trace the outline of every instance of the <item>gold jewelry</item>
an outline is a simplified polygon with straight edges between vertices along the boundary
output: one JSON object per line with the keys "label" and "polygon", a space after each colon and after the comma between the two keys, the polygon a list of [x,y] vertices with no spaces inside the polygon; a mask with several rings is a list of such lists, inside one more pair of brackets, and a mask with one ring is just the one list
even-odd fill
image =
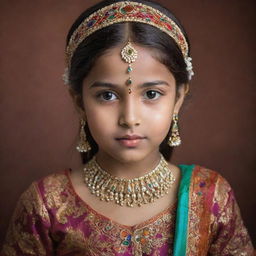
{"label": "gold jewelry", "polygon": [[72,57],[75,51],[81,42],[90,35],[95,32],[105,27],[109,26],[113,24],[124,22],[137,22],[151,25],[159,29],[169,35],[177,44],[181,50],[185,61],[187,66],[188,75],[189,81],[194,74],[192,64],[192,60],[189,54],[189,48],[187,40],[182,31],[176,23],[170,18],[158,10],[150,6],[141,3],[130,1],[119,1],[121,2],[114,3],[104,7],[91,14],[91,15],[84,19],[71,36],[66,49],[66,56],[67,66],[69,70]]}
{"label": "gold jewelry", "polygon": [[84,119],[81,119],[80,124],[81,125],[80,130],[80,139],[78,144],[76,148],[79,152],[87,152],[91,150],[91,148],[89,142],[87,140],[85,130],[84,130],[86,122]]}
{"label": "gold jewelry", "polygon": [[171,129],[172,133],[170,139],[169,137],[168,145],[172,147],[179,146],[181,143],[181,139],[179,134],[178,125],[178,116],[179,115],[175,114],[173,116],[173,124]]}
{"label": "gold jewelry", "polygon": [[115,177],[111,175],[107,172],[102,169],[98,164],[95,157],[85,165],[84,172],[84,181],[91,193],[100,198],[100,200],[110,202],[108,201],[112,201],[122,206],[125,205],[131,207],[136,205],[141,206],[142,204],[146,204],[150,203],[159,198],[167,194],[169,189],[175,181],[175,178],[172,172],[168,167],[168,164],[161,154],[161,159],[155,169],[154,169],[144,176],[132,179],[126,179]]}
{"label": "gold jewelry", "polygon": [[[138,54],[135,48],[132,46],[130,41],[129,40],[125,47],[121,50],[121,56],[123,60],[127,63],[128,63],[127,73],[129,74],[129,77],[126,83],[127,86],[131,86],[132,82],[132,80],[130,74],[132,70],[132,66],[131,65],[137,58]],[[132,91],[130,87],[129,89],[129,93],[130,95]]]}

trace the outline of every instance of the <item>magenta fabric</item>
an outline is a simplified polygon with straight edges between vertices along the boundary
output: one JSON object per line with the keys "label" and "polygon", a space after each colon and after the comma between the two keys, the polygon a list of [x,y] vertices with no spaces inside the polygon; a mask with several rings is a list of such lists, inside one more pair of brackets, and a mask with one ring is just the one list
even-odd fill
{"label": "magenta fabric", "polygon": [[25,193],[21,196],[12,221],[6,243],[4,249],[4,255],[37,255],[91,255],[114,255],[118,256],[147,255],[168,255],[172,254],[174,228],[175,222],[175,206],[170,207],[156,216],[140,224],[131,227],[119,224],[98,213],[83,201],[76,193],[72,186],[69,176],[68,171],[51,175],[37,182],[34,182]]}
{"label": "magenta fabric", "polygon": [[[91,256],[108,256],[112,255],[121,256],[139,255],[148,256],[161,256],[172,255],[175,227],[176,205],[170,207],[153,218],[132,227],[119,224],[95,211],[78,196],[73,188],[69,175],[69,170],[50,175],[35,182],[21,195],[11,221],[4,246],[1,255],[6,256],[25,255],[23,256],[33,255],[80,256],[84,255]],[[250,239],[241,219],[240,212],[235,200],[233,192],[228,183],[218,174],[202,167],[196,166],[193,171],[189,191],[187,248],[186,255],[192,256],[205,255],[219,255],[223,256],[234,255],[252,256],[254,252]]]}

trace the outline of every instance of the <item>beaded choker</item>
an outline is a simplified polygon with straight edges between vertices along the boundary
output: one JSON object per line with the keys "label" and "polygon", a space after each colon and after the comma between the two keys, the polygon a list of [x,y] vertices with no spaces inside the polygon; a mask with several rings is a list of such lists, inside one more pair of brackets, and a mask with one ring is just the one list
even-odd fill
{"label": "beaded choker", "polygon": [[85,165],[84,172],[84,181],[87,186],[92,194],[100,198],[100,200],[109,202],[111,201],[122,206],[132,207],[136,205],[140,206],[143,204],[147,204],[153,202],[157,199],[167,194],[169,189],[175,181],[172,171],[168,168],[168,164],[162,155],[158,165],[150,172],[144,176],[132,179],[128,179],[118,178],[111,175],[100,167],[96,161],[95,157]]}
{"label": "beaded choker", "polygon": [[150,6],[144,4],[131,1],[122,1],[104,7],[93,13],[84,20],[77,28],[73,33],[68,43],[66,50],[66,54],[67,68],[66,73],[64,79],[67,84],[68,82],[68,72],[73,54],[81,42],[90,35],[96,31],[116,23],[127,22],[138,22],[148,24],[156,27],[170,36],[177,44],[180,48],[187,66],[188,75],[189,81],[194,74],[192,68],[192,60],[189,56],[189,51],[188,44],[185,37],[182,32],[178,25],[170,18],[165,15],[158,10]]}

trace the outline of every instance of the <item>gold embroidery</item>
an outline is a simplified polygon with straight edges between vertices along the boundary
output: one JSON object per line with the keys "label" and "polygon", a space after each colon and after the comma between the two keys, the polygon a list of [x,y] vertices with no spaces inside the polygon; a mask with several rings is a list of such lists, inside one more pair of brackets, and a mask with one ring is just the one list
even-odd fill
{"label": "gold embroidery", "polygon": [[[63,254],[70,254],[78,256],[86,255],[95,256],[107,256],[119,253],[130,253],[133,255],[149,254],[153,256],[160,256],[160,251],[164,245],[167,247],[171,256],[172,252],[174,227],[175,210],[174,206],[145,222],[135,226],[131,227],[118,224],[92,210],[88,205],[78,198],[73,190],[67,175],[63,174],[57,174],[46,177],[38,183],[42,192],[42,198],[40,197],[37,185],[27,192],[22,205],[17,208],[18,217],[14,217],[15,226],[12,226],[9,238],[11,242],[5,245],[5,255],[15,255],[15,249],[19,247],[18,256],[21,249],[23,254],[40,255],[40,256],[47,255],[53,242],[57,246],[55,250],[56,255]],[[31,230],[37,225],[37,221],[38,213],[46,222],[47,226],[42,228],[40,236],[45,232],[47,237],[39,237],[39,234]],[[36,198],[41,201],[37,204],[28,199],[32,197]],[[51,212],[51,223],[47,213]],[[42,199],[45,201],[45,207],[44,205]],[[28,211],[29,213],[23,214]]]}
{"label": "gold embroidery", "polygon": [[[112,247],[108,244],[114,243],[113,250],[117,253],[126,253],[127,247],[131,247],[132,254],[136,256],[142,255],[143,253],[152,255],[157,256],[161,254],[159,250],[166,242],[168,245],[168,247],[172,248],[173,241],[174,225],[174,212],[170,213],[170,209],[161,214],[161,215],[146,222],[142,225],[132,226],[134,227],[128,227],[123,225],[119,225],[104,217],[99,215],[95,212],[91,212],[85,217],[84,221],[90,225],[94,231],[94,243],[93,247],[98,247],[100,252],[106,247]],[[100,237],[105,234],[107,243],[103,246]]]}
{"label": "gold embroidery", "polygon": [[200,229],[201,215],[206,214],[204,211],[204,196],[202,191],[206,189],[206,183],[202,183],[203,187],[202,188],[199,186],[200,182],[205,182],[209,179],[210,175],[210,174],[207,169],[196,167],[197,168],[201,168],[198,170],[194,170],[192,175],[190,189],[190,193],[189,198],[190,198],[188,227],[187,244],[187,255],[198,255],[199,243],[202,238],[201,236],[200,238]]}
{"label": "gold embroidery", "polygon": [[[139,225],[135,227],[128,227],[114,223],[109,219],[99,214],[86,205],[83,201],[78,200],[72,189],[70,182],[67,176],[58,174],[54,176],[50,176],[44,180],[45,195],[48,207],[53,207],[56,211],[56,217],[57,221],[63,224],[67,223],[67,218],[70,217],[74,218],[83,217],[82,223],[86,224],[86,229],[92,231],[84,237],[80,230],[69,227],[65,229],[65,237],[63,241],[60,241],[60,248],[65,251],[69,252],[72,251],[72,246],[78,252],[82,251],[87,255],[113,255],[113,253],[124,253],[127,249],[127,245],[133,251],[133,255],[141,255],[141,253],[150,253],[155,256],[160,255],[159,249],[166,243],[172,248],[173,238],[174,228],[174,220],[173,211],[170,215],[170,208],[159,216],[152,218],[149,222],[145,222],[143,226]],[[84,251],[86,247],[86,252]]]}
{"label": "gold embroidery", "polygon": [[80,230],[75,229],[71,227],[68,227],[65,231],[65,237],[58,248],[58,251],[62,253],[60,254],[70,254],[76,252],[76,256],[81,256],[86,255],[87,249],[85,245],[86,244],[86,240],[82,231]]}
{"label": "gold embroidery", "polygon": [[46,255],[46,253],[42,243],[38,235],[32,234],[25,232],[23,232],[23,230],[22,226],[18,225],[16,230],[15,231],[15,236],[18,237],[19,237],[18,244],[22,252],[27,254],[34,255]]}
{"label": "gold embroidery", "polygon": [[[48,213],[37,190],[35,182],[21,195],[12,217],[10,225],[7,234],[5,244],[3,248],[4,255],[10,255],[15,256],[17,253],[15,248],[18,247],[22,254],[38,255],[42,256],[47,254],[46,253],[43,245],[38,234],[33,232],[33,230],[37,221],[49,223],[49,218]],[[30,231],[32,233],[27,233]]]}
{"label": "gold embroidery", "polygon": [[[168,246],[168,255],[172,255],[175,208],[170,208],[154,218],[139,225],[129,227],[115,223],[109,219],[97,213],[76,196],[66,175],[57,173],[46,178],[40,184],[44,184],[41,195],[35,182],[21,197],[15,211],[8,231],[6,243],[3,248],[4,255],[9,255],[13,256],[27,254],[40,256],[47,255],[50,246],[53,240],[57,246],[57,255],[71,253],[77,256],[87,255],[94,256],[108,256],[129,251],[134,255],[150,254],[152,256],[160,256],[160,249],[164,246]],[[241,219],[239,209],[236,203],[231,189],[227,182],[219,175],[214,172],[198,167],[193,172],[190,190],[190,204],[187,252],[188,256],[212,254],[213,255],[227,254],[249,256],[253,255],[253,249],[250,239]],[[40,232],[44,237],[40,237],[36,227],[40,223]],[[66,225],[59,225],[60,221],[67,223]],[[51,212],[51,222],[47,211]],[[216,208],[211,208],[216,204]],[[50,238],[47,233],[51,233]],[[44,199],[47,203],[43,204]]]}
{"label": "gold embroidery", "polygon": [[[214,199],[214,203],[218,204],[219,208],[219,216],[215,216],[213,234],[215,234],[215,241],[211,244],[210,251],[213,254],[220,254],[220,252],[225,255],[234,255],[249,256],[253,255],[253,247],[241,217],[239,208],[235,200],[232,189],[225,179],[220,176],[216,185],[216,191]],[[216,234],[218,234],[217,240],[216,238]],[[222,228],[218,229],[220,225]]]}
{"label": "gold embroidery", "polygon": [[49,218],[48,213],[37,190],[37,187],[35,183],[32,183],[31,185],[21,196],[18,203],[13,215],[15,219],[20,217],[20,215],[24,217],[23,221],[24,225],[27,219],[26,216],[23,216],[24,209],[29,215],[35,214],[39,215],[44,221],[49,222]]}
{"label": "gold embroidery", "polygon": [[4,252],[6,256],[16,256],[17,255],[15,249],[11,246],[7,244],[4,244],[2,252],[3,251]]}
{"label": "gold embroidery", "polygon": [[74,196],[69,190],[72,189],[68,185],[69,181],[66,175],[60,174],[56,174],[45,178],[44,183],[46,201],[48,207],[56,210],[56,217],[59,223],[64,224],[68,222],[67,218],[71,216],[74,218],[78,218],[84,214],[86,210],[81,201],[77,200]]}
{"label": "gold embroidery", "polygon": [[199,255],[205,255],[209,253],[212,255],[244,255],[249,256],[253,255],[253,248],[246,230],[243,224],[237,205],[233,196],[233,193],[228,183],[219,175],[216,172],[197,166],[193,172],[190,187],[190,198],[188,231],[187,244],[187,250],[186,255],[190,256]]}

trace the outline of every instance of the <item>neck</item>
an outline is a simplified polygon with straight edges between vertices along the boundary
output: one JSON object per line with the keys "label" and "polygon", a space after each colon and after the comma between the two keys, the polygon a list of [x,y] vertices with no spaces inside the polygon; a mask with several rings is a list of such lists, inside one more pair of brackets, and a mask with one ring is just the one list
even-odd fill
{"label": "neck", "polygon": [[120,178],[129,179],[140,177],[148,173],[155,168],[158,164],[160,160],[160,155],[159,151],[155,152],[153,152],[149,155],[144,158],[140,158],[129,160],[131,161],[119,159],[99,151],[96,156],[97,163],[99,164],[101,168],[113,176]]}

